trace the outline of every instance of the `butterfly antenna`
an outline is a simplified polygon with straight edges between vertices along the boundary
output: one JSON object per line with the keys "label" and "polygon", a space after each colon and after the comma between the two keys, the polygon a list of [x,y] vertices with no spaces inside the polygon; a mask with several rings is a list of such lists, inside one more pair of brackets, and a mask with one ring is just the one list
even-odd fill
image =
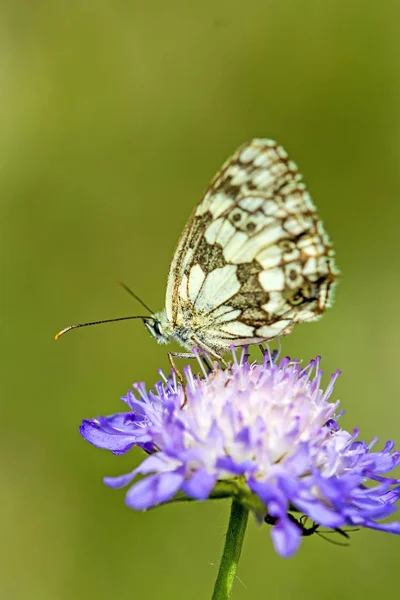
{"label": "butterfly antenna", "polygon": [[140,297],[131,290],[126,284],[121,281],[118,281],[119,285],[121,285],[125,291],[126,291],[147,310],[152,314],[155,312],[149,308]]}
{"label": "butterfly antenna", "polygon": [[111,319],[103,320],[92,322],[83,323],[72,325],[58,332],[55,336],[55,340],[57,340],[63,335],[69,331],[73,329],[84,327],[101,324],[127,320],[137,319],[141,319],[144,321],[153,320],[152,317],[146,316],[126,316],[128,317],[123,317]]}

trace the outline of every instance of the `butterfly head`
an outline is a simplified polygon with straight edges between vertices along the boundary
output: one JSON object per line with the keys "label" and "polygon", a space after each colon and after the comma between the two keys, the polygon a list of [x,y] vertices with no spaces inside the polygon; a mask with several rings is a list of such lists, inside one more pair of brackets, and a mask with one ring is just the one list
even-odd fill
{"label": "butterfly head", "polygon": [[169,321],[165,310],[159,312],[154,314],[147,319],[143,319],[144,324],[153,337],[157,340],[158,343],[165,344],[169,343],[172,339],[173,329],[170,321]]}

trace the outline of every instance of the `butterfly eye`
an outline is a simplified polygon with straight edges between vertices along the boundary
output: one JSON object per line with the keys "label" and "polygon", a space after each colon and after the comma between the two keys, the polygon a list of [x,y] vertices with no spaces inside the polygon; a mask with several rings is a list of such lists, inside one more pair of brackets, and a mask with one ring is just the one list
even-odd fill
{"label": "butterfly eye", "polygon": [[162,331],[160,322],[156,320],[153,325],[154,332],[157,337],[162,337],[163,334]]}

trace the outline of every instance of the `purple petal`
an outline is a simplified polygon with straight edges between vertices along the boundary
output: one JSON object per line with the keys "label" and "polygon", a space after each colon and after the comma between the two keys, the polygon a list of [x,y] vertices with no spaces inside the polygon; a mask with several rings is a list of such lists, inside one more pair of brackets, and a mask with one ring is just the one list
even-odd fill
{"label": "purple petal", "polygon": [[400,495],[400,486],[396,487],[382,495],[381,500],[383,502],[386,504],[392,504],[396,502],[399,499]]}
{"label": "purple petal", "polygon": [[113,433],[107,433],[100,427],[99,423],[93,420],[83,420],[79,431],[86,441],[100,448],[104,449],[111,450],[115,453],[121,454],[126,452],[128,450],[135,444],[135,440],[133,434]]}
{"label": "purple petal", "polygon": [[369,522],[365,522],[364,525],[371,529],[373,529],[389,533],[400,535],[400,522],[381,523]]}
{"label": "purple petal", "polygon": [[147,457],[134,471],[127,474],[115,477],[104,477],[104,483],[109,486],[118,489],[125,486],[129,483],[139,474],[145,475],[147,474],[156,472],[161,473],[171,471],[172,468],[178,466],[175,461],[173,461],[160,452]]}
{"label": "purple petal", "polygon": [[203,469],[202,469],[195,472],[190,479],[186,480],[182,486],[182,490],[189,496],[198,500],[206,500],[209,496],[217,480],[217,475],[208,473]]}
{"label": "purple petal", "polygon": [[283,512],[287,512],[287,508],[288,502],[286,496],[278,489],[276,485],[265,482],[261,482],[254,479],[249,479],[248,484],[252,492],[256,494],[268,508],[268,512],[270,512],[269,504],[274,501],[277,501],[280,505],[284,506]]}
{"label": "purple petal", "polygon": [[297,510],[304,513],[312,520],[320,524],[333,529],[343,526],[345,522],[343,515],[329,508],[322,503],[317,501],[311,502],[295,499],[293,503]]}
{"label": "purple petal", "polygon": [[180,488],[184,479],[183,474],[175,472],[169,472],[160,474],[148,476],[132,486],[129,490],[126,496],[126,504],[131,508],[138,510],[145,510],[155,506],[166,502],[172,498]]}
{"label": "purple petal", "polygon": [[215,465],[217,469],[231,473],[237,475],[242,475],[253,471],[255,466],[253,462],[249,460],[242,462],[235,462],[233,458],[229,456],[223,456],[225,457],[218,458]]}
{"label": "purple petal", "polygon": [[287,459],[285,465],[285,469],[292,475],[296,475],[300,476],[309,469],[310,461],[309,449],[307,444],[299,444],[295,454]]}
{"label": "purple petal", "polygon": [[136,469],[130,473],[119,476],[113,477],[105,477],[103,480],[106,485],[115,489],[119,489],[127,485],[135,478],[137,474],[137,470]]}
{"label": "purple petal", "polygon": [[301,541],[301,531],[299,527],[287,518],[285,519],[280,519],[278,523],[272,528],[271,535],[275,549],[282,557],[287,558],[292,556],[296,552],[300,545]]}

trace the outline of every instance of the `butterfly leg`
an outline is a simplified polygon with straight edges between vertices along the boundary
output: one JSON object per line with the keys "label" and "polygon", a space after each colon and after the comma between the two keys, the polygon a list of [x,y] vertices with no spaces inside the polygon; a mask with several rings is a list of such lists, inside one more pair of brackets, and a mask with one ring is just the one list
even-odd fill
{"label": "butterfly leg", "polygon": [[194,342],[198,344],[199,349],[208,354],[214,358],[226,367],[228,366],[228,364],[223,358],[223,357],[213,350],[213,349],[206,345],[194,335],[193,338],[192,338]]}
{"label": "butterfly leg", "polygon": [[[168,357],[172,368],[175,373],[178,380],[181,385],[184,392],[184,401],[181,408],[183,408],[187,401],[185,383],[183,375],[176,365],[174,359],[174,358],[193,359],[198,359],[199,355],[192,353],[183,353],[169,352]],[[200,357],[204,364],[208,372],[211,373],[213,369],[213,365],[208,361],[207,357],[203,356]]]}
{"label": "butterfly leg", "polygon": [[211,362],[209,361],[207,357],[203,356],[202,355],[201,359],[207,370],[208,374],[210,374],[213,370],[213,366]]}
{"label": "butterfly leg", "polygon": [[[173,370],[177,373],[179,372],[174,362],[173,358],[194,359],[199,359],[198,355],[191,353],[179,353],[169,352],[168,355]],[[200,357],[204,364],[208,372],[212,372],[213,366],[205,356]],[[182,375],[179,379],[182,383]]]}
{"label": "butterfly leg", "polygon": [[[175,363],[174,358],[193,359],[197,359],[198,355],[191,353],[181,353],[169,352],[168,357],[172,368],[175,373],[178,380],[182,387],[184,394],[184,400],[181,409],[186,405],[187,401],[186,389],[185,384],[184,376],[178,368]],[[210,367],[206,362],[208,368]]]}
{"label": "butterfly leg", "polygon": [[179,370],[175,363],[174,358],[181,358],[186,359],[197,358],[195,354],[191,353],[182,353],[168,352],[168,356],[171,366],[183,388],[184,380],[184,378],[182,374]]}
{"label": "butterfly leg", "polygon": [[184,395],[184,399],[183,403],[181,407],[182,408],[184,407],[187,401],[185,385],[185,383],[183,375],[179,370],[175,363],[174,358],[188,358],[185,353],[176,353],[168,352],[168,358],[171,365],[172,369],[181,385]]}
{"label": "butterfly leg", "polygon": [[169,351],[168,356],[174,358],[191,359],[198,358],[196,357],[198,356],[193,353],[182,353],[170,352]]}

